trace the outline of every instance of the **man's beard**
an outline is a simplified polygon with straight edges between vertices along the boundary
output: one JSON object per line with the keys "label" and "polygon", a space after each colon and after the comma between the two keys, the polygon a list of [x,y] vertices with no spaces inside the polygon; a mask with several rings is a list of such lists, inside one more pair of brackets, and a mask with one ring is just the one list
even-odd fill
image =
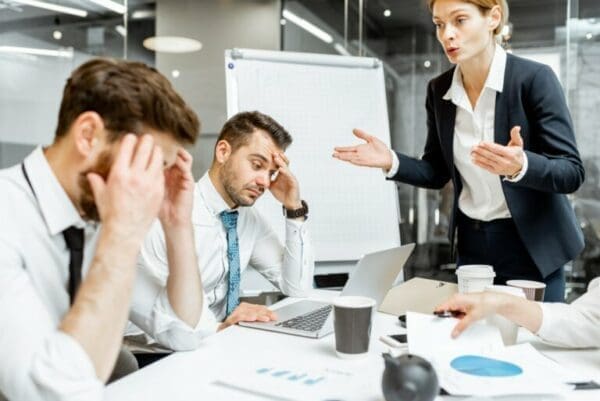
{"label": "man's beard", "polygon": [[243,190],[247,188],[263,193],[265,189],[255,186],[247,186],[243,187],[238,191],[233,184],[235,176],[236,175],[231,166],[229,161],[226,161],[219,173],[219,177],[225,191],[235,205],[240,206],[252,206],[258,198],[254,199],[249,199],[244,197],[239,193]]}
{"label": "man's beard", "polygon": [[84,213],[83,218],[88,221],[93,221],[98,222],[101,220],[94,196],[91,186],[87,177],[87,173],[94,173],[99,175],[106,181],[113,163],[113,158],[110,151],[106,150],[99,155],[96,165],[85,171],[79,174],[78,183],[80,188],[79,205],[79,209]]}

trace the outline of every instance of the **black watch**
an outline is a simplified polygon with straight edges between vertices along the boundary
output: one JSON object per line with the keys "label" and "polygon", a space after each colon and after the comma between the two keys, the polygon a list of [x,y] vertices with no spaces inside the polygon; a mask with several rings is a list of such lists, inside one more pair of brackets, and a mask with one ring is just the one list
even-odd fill
{"label": "black watch", "polygon": [[301,203],[302,207],[297,209],[286,209],[285,206],[282,206],[283,210],[283,214],[288,218],[292,218],[307,217],[308,211],[309,211],[307,203],[303,200],[301,200]]}

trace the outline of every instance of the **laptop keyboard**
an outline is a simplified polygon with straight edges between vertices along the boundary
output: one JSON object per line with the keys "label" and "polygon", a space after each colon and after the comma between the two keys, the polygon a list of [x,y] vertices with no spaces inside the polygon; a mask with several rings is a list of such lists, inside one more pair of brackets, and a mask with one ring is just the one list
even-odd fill
{"label": "laptop keyboard", "polygon": [[295,329],[309,332],[316,331],[322,328],[332,309],[332,305],[327,305],[325,306],[305,314],[277,323],[276,326]]}

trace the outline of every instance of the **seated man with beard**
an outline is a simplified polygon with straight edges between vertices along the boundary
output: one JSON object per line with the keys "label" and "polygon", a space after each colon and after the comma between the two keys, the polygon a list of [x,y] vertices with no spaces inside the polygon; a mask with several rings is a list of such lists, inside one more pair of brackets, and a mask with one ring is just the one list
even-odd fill
{"label": "seated man with beard", "polygon": [[[128,317],[161,343],[175,350],[194,350],[203,334],[198,324],[204,307],[201,280],[196,265],[191,218],[193,193],[192,158],[181,146],[194,143],[199,133],[199,122],[194,113],[175,92],[168,81],[155,70],[140,63],[97,59],[84,64],[74,71],[65,85],[54,142],[47,148],[38,147],[19,165],[0,171],[0,322],[0,356],[0,390],[9,400],[103,400],[104,385],[113,370]],[[135,269],[142,240],[157,216],[165,234],[169,264],[166,286]]]}
{"label": "seated man with beard", "polygon": [[[272,118],[259,112],[242,112],[229,119],[222,129],[215,146],[213,162],[208,172],[195,185],[192,221],[198,257],[198,268],[203,278],[205,301],[216,318],[223,323],[218,327],[203,316],[206,332],[244,321],[267,321],[275,319],[275,315],[264,306],[239,302],[241,273],[250,265],[286,294],[292,296],[302,296],[312,287],[314,267],[314,260],[305,222],[308,210],[306,202],[301,200],[299,183],[288,167],[289,162],[284,152],[293,140],[288,132]],[[167,278],[171,262],[168,256],[168,242],[160,225],[154,224],[142,248],[140,261],[145,269],[163,281]],[[270,191],[274,198],[282,204],[286,215],[286,231],[285,244],[281,243],[273,230],[265,219],[253,206],[256,201],[266,190]]]}

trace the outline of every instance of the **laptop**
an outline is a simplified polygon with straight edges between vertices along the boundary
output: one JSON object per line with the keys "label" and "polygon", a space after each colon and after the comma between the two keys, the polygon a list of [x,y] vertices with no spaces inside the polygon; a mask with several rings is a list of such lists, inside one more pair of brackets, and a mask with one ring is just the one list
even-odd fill
{"label": "laptop", "polygon": [[[411,243],[406,245],[364,255],[358,262],[354,272],[350,276],[341,293],[342,296],[366,296],[375,299],[377,308],[395,282],[414,248],[415,244]],[[278,320],[269,322],[239,322],[240,326],[313,338],[320,338],[333,332],[332,303],[304,299],[276,310]]]}

